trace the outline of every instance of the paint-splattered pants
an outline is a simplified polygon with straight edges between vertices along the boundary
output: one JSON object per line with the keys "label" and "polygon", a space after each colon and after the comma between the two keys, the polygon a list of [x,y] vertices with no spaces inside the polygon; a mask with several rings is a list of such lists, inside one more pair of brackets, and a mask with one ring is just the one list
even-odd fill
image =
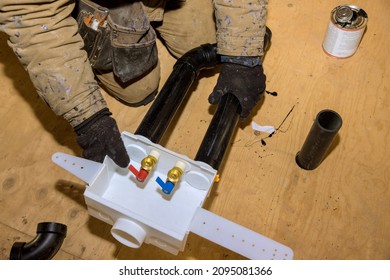
{"label": "paint-splattered pants", "polygon": [[[74,0],[0,0],[0,30],[8,34],[9,38],[8,43],[28,72],[37,92],[56,114],[64,117],[74,127],[98,111],[106,107],[106,103],[102,96],[86,53],[83,49],[83,41],[78,32],[78,26],[71,14],[74,8]],[[187,0],[183,6],[165,11],[160,25],[156,29],[164,40],[167,47],[174,55],[179,56],[186,51],[203,43],[213,43],[217,40],[218,52],[227,55],[236,55],[257,56],[263,54],[263,40],[265,29],[265,13],[268,0]],[[123,87],[116,83],[112,73],[97,76],[112,93],[131,103],[138,102],[158,87],[159,75],[159,64],[154,70],[136,83]],[[159,9],[152,5],[157,0],[145,0],[146,11],[152,20],[158,20]],[[213,20],[213,2],[216,21]],[[215,25],[218,29],[215,35]]]}

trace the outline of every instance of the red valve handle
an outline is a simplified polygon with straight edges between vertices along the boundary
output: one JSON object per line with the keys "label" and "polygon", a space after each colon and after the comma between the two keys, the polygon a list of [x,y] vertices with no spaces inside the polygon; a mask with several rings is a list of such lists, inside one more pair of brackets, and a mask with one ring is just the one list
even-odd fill
{"label": "red valve handle", "polygon": [[130,165],[128,169],[134,174],[137,180],[137,181],[142,182],[144,182],[149,173],[145,170],[144,169],[140,169],[139,171],[132,165]]}

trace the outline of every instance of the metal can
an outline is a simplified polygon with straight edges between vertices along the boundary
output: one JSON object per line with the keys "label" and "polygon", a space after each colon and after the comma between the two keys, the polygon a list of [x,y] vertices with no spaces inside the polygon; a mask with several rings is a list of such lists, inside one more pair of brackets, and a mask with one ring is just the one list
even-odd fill
{"label": "metal can", "polygon": [[340,5],[332,10],[326,34],[322,45],[323,49],[328,55],[339,58],[346,58],[352,56],[356,51],[367,25],[368,17],[367,13],[359,7],[354,5]]}

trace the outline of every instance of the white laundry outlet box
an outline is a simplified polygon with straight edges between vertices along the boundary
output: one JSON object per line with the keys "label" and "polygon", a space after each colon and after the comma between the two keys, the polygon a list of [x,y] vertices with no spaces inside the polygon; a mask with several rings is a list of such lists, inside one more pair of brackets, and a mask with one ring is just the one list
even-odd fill
{"label": "white laundry outlet box", "polygon": [[[214,182],[217,171],[205,163],[193,160],[185,156],[178,154],[150,141],[146,137],[123,132],[122,137],[133,166],[139,170],[141,161],[151,153],[159,154],[158,161],[144,182],[138,181],[133,173],[126,168],[120,168],[107,156],[102,164],[63,153],[56,153],[51,157],[54,162],[87,183],[84,196],[90,215],[112,225],[111,234],[121,243],[132,248],[139,248],[144,242],[158,247],[173,254],[183,251],[189,232],[193,232],[245,256],[254,259],[292,259],[293,253],[291,249],[266,237],[227,220],[202,208],[205,201]],[[168,171],[175,166],[178,161],[185,170],[170,195],[165,194],[156,179],[166,180]]]}

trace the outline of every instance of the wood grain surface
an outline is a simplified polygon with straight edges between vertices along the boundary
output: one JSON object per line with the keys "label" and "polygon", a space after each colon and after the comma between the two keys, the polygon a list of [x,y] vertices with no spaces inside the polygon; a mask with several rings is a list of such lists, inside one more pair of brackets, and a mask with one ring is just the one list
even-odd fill
{"label": "wood grain surface", "polygon": [[[251,119],[239,125],[220,170],[221,180],[213,186],[204,208],[289,246],[294,250],[295,259],[390,259],[390,64],[389,52],[390,42],[390,0],[360,0],[353,3],[365,9],[369,18],[368,27],[355,55],[346,59],[336,59],[325,54],[321,47],[331,11],[340,1],[281,0],[270,1],[267,24],[273,32],[272,45],[265,58],[264,66],[267,77],[267,90],[278,92],[277,96],[267,95]],[[7,44],[5,34],[1,33],[0,38],[0,259],[7,259],[14,241],[30,241],[36,234],[37,223],[44,221],[56,221],[68,225],[68,235],[55,259],[243,259],[243,257],[193,234],[189,234],[184,251],[175,256],[145,243],[138,249],[132,249],[118,243],[110,234],[111,226],[89,216],[83,196],[84,183],[51,162],[51,155],[58,151],[78,155],[82,154],[70,126],[62,119],[56,116],[37,95],[27,74]],[[164,147],[193,158],[209,125],[214,109],[206,100],[215,85],[219,68],[202,72],[162,141]],[[333,109],[342,116],[343,125],[328,155],[317,169],[308,171],[298,168],[294,157],[301,147],[318,112],[323,109]],[[122,131],[134,132],[150,105],[139,108],[129,108],[104,93],[110,108]],[[252,120],[259,124],[278,127],[293,107],[291,113],[272,138],[265,139],[265,145],[261,141],[267,134],[255,135],[251,125]],[[167,78],[175,61],[159,42],[159,54],[162,68],[161,87]]]}

